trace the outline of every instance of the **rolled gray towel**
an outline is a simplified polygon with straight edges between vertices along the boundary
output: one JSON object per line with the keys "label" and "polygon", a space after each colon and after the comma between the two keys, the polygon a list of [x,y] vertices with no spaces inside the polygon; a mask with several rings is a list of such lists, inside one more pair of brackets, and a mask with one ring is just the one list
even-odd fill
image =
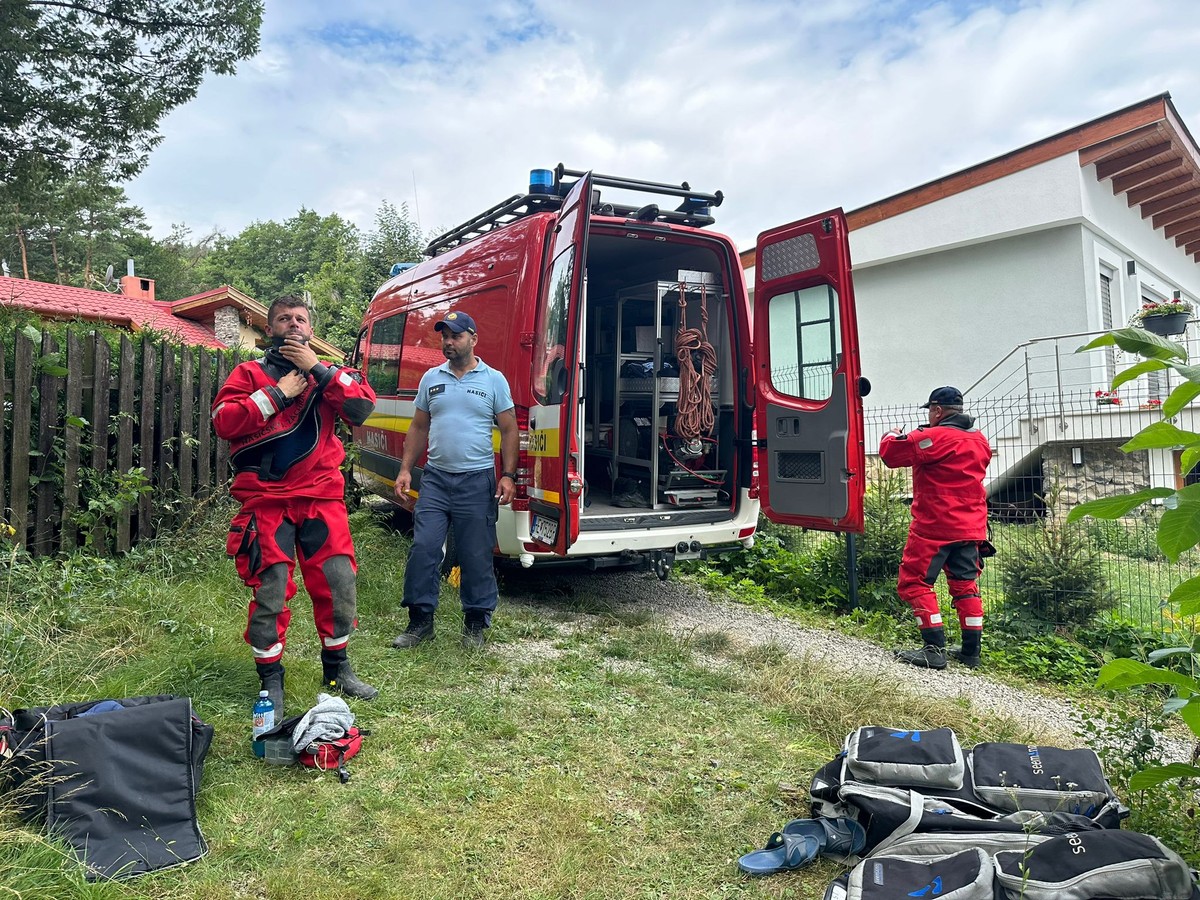
{"label": "rolled gray towel", "polygon": [[304,714],[293,731],[292,746],[297,753],[303,752],[307,746],[315,741],[335,739],[344,735],[354,723],[354,714],[343,699],[321,692],[317,698],[317,704]]}

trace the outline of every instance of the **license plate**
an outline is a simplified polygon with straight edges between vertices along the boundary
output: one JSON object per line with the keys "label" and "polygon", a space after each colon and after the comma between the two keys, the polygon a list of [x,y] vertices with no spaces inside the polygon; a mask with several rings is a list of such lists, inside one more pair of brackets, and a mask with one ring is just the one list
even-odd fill
{"label": "license plate", "polygon": [[557,539],[558,521],[537,515],[533,515],[531,525],[531,539],[549,546],[554,546]]}

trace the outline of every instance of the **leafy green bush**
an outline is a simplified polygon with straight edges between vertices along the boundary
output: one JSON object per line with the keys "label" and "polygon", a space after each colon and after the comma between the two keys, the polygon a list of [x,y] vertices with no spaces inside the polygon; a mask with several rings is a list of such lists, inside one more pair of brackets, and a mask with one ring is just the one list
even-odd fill
{"label": "leafy green bush", "polygon": [[1056,484],[1047,489],[1046,506],[1049,511],[1046,517],[1026,527],[1025,540],[1012,543],[998,560],[1001,582],[1004,591],[1003,612],[1010,617],[1022,617],[1045,623],[1076,627],[1089,624],[1099,613],[1114,609],[1118,599],[1106,582],[1098,550],[1082,527],[1062,521],[1054,512],[1060,489]]}
{"label": "leafy green bush", "polygon": [[1015,619],[989,620],[984,641],[984,653],[988,666],[1008,670],[1028,679],[1063,685],[1090,685],[1094,680],[1101,662],[1099,654],[1069,636],[1057,633],[1043,623],[1025,622]]}
{"label": "leafy green bush", "polygon": [[1121,555],[1130,558],[1157,561],[1164,558],[1156,542],[1157,517],[1150,514],[1145,516],[1129,517],[1118,520],[1108,520],[1092,519],[1086,523],[1087,534],[1097,548],[1103,552]]}
{"label": "leafy green bush", "polygon": [[[876,468],[867,484],[864,503],[865,515],[864,533],[857,538],[858,604],[866,609],[887,609],[894,606],[896,599],[896,580],[912,515],[904,502],[908,489],[908,479],[904,471]],[[846,573],[846,541],[842,539],[819,544],[811,554],[810,575],[821,587],[818,593],[826,603],[843,608],[849,605],[849,588]]]}
{"label": "leafy green bush", "polygon": [[[1114,377],[1112,388],[1146,374],[1173,368],[1183,379],[1162,405],[1163,420],[1152,422],[1121,447],[1126,453],[1143,450],[1173,451],[1181,446],[1180,467],[1189,472],[1200,460],[1200,433],[1185,431],[1174,424],[1173,418],[1200,395],[1200,367],[1190,364],[1185,346],[1134,328],[1114,330],[1079,348],[1080,352],[1117,345],[1124,351],[1145,358]],[[1146,662],[1123,657],[1104,664],[1096,686],[1118,691],[1146,685],[1159,685],[1171,688],[1173,695],[1162,705],[1165,712],[1178,713],[1195,736],[1200,736],[1200,639],[1194,638],[1186,645],[1151,651]],[[1154,500],[1162,500],[1164,511],[1158,523],[1157,538],[1158,548],[1173,563],[1200,544],[1200,485],[1192,484],[1177,490],[1165,487],[1149,488],[1122,496],[1094,500],[1074,508],[1068,516],[1068,522],[1087,516],[1110,520],[1118,519]],[[1194,754],[1190,762],[1148,766],[1129,778],[1130,790],[1160,789],[1167,781],[1178,781],[1183,789],[1191,792],[1200,773]],[[1177,606],[1182,617],[1200,614],[1200,575],[1185,580],[1173,590],[1167,602]],[[1174,668],[1156,665],[1165,660],[1175,662]]]}
{"label": "leafy green bush", "polygon": [[1076,629],[1072,636],[1075,641],[1094,652],[1105,662],[1118,657],[1128,657],[1145,660],[1151,653],[1171,645],[1174,639],[1168,634],[1162,634],[1139,625],[1113,612],[1098,617],[1089,625]]}
{"label": "leafy green bush", "polygon": [[859,541],[858,568],[860,583],[885,580],[893,585],[897,576],[911,520],[911,514],[905,501],[909,493],[908,478],[906,471],[877,468],[868,481],[865,497],[865,522],[864,533]]}
{"label": "leafy green bush", "polygon": [[[850,601],[846,564],[846,538],[841,535],[815,535],[761,520],[754,547],[746,552],[726,555],[706,565],[681,563],[680,571],[698,574],[707,585],[721,590],[738,583],[751,582],[759,586],[764,596],[779,602],[806,602],[835,609],[847,609]],[[904,472],[879,469],[870,477],[865,494],[865,533],[857,538],[857,566],[860,606],[871,609],[887,609],[895,604],[895,582],[911,517],[904,502],[908,484]]]}

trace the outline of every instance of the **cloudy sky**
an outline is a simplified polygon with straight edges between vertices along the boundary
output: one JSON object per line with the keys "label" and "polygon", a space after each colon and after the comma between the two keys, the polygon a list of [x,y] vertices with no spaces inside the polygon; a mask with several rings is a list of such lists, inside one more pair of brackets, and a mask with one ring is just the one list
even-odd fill
{"label": "cloudy sky", "polygon": [[505,0],[432,3],[422,0],[267,0],[260,53],[229,77],[209,77],[195,100],[171,113],[147,168],[127,189],[161,237],[173,223],[234,233],[254,220],[284,219],[303,207],[342,215],[369,230],[381,200],[407,205],[426,233],[444,229],[525,188],[529,169],[556,165],[724,191],[717,227],[746,247],[762,229],[838,206],[853,209],[1167,91],[1185,122],[1200,137],[1200,14],[1195,0],[1028,0],[1024,2],[881,0]]}

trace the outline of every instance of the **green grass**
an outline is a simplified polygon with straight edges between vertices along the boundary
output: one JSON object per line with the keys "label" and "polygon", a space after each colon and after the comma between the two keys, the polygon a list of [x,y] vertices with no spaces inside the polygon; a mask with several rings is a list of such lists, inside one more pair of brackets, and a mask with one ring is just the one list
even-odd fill
{"label": "green grass", "polygon": [[[736,872],[735,861],[790,818],[808,814],[803,799],[813,770],[837,752],[847,731],[867,723],[954,727],[964,742],[1037,738],[1018,722],[977,719],[965,705],[898,693],[895,684],[849,676],[770,646],[742,650],[722,634],[673,635],[635,605],[574,600],[567,592],[552,592],[535,605],[502,602],[485,653],[459,649],[460,614],[453,590],[446,587],[436,642],[407,653],[392,651],[389,642],[405,623],[398,595],[407,544],[364,511],[353,516],[359,559],[360,630],[350,645],[356,669],[382,691],[376,703],[354,703],[360,726],[372,731],[344,786],[329,772],[265,766],[249,752],[249,718],[258,683],[242,634],[248,595],[223,555],[224,520],[217,517],[193,523],[170,544],[141,549],[120,563],[81,557],[38,563],[13,556],[0,592],[0,701],[10,707],[163,692],[189,694],[198,714],[217,728],[197,806],[211,853],[193,865],[120,884],[87,885],[61,852],[0,810],[0,895],[34,898],[196,898],[521,897],[817,897],[840,869],[828,863],[785,876],[753,880]],[[306,595],[296,598],[287,654],[289,708],[315,701],[321,670]]]}

